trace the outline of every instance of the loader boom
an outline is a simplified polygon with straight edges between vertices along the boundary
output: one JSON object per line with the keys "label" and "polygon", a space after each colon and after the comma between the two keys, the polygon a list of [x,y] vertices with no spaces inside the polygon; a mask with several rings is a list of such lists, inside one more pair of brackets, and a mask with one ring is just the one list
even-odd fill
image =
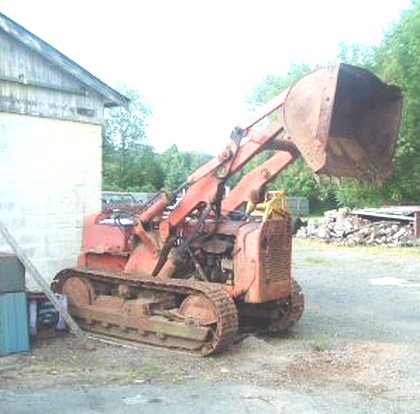
{"label": "loader boom", "polygon": [[[399,88],[385,84],[369,71],[356,67],[342,64],[337,66],[323,67],[305,77],[269,101],[245,122],[236,126],[233,130],[227,146],[219,156],[215,157],[191,174],[186,184],[188,192],[166,220],[164,226],[170,228],[178,225],[201,203],[220,203],[218,188],[257,154],[265,150],[275,149],[277,153],[267,163],[245,177],[239,185],[223,203],[223,210],[231,211],[244,201],[250,201],[253,192],[284,169],[301,154],[314,173],[340,177],[350,177],[378,183],[383,182],[393,172],[392,161],[395,150],[402,106],[402,96]],[[265,118],[268,125],[262,132],[251,128]]]}

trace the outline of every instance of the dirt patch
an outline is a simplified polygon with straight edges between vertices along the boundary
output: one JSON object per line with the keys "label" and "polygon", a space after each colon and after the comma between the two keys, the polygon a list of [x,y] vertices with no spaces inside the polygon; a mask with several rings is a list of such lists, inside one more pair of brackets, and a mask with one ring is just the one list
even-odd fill
{"label": "dirt patch", "polygon": [[5,388],[41,388],[77,384],[125,384],[155,381],[175,383],[194,379],[211,381],[228,380],[250,383],[261,386],[277,386],[300,387],[304,383],[314,385],[341,384],[347,387],[362,388],[367,385],[387,390],[390,378],[396,381],[402,380],[406,374],[400,369],[395,369],[389,361],[396,361],[403,351],[396,346],[373,343],[359,343],[348,345],[336,345],[326,344],[322,340],[299,342],[287,338],[279,339],[257,337],[253,335],[238,337],[238,341],[220,355],[205,358],[181,352],[140,345],[121,343],[96,338],[91,340],[95,346],[93,350],[84,349],[75,337],[69,334],[59,334],[51,331],[43,338],[35,341],[30,353],[13,355],[0,358],[0,387]]}
{"label": "dirt patch", "polygon": [[[306,297],[306,309],[303,317],[288,335],[280,337],[261,336],[254,334],[239,335],[231,346],[218,355],[205,357],[143,345],[121,344],[94,339],[95,350],[90,351],[83,349],[73,335],[46,331],[33,342],[30,353],[0,357],[0,388],[11,390],[18,389],[35,389],[82,385],[124,385],[150,383],[162,385],[200,383],[216,384],[222,381],[256,386],[313,396],[322,406],[328,404],[328,414],[348,406],[348,412],[382,412],[386,413],[415,412],[420,410],[420,392],[417,387],[420,380],[420,358],[417,345],[420,340],[420,301],[419,276],[420,258],[415,250],[347,249],[305,243],[297,246],[294,255],[294,272]],[[410,284],[377,285],[370,282],[379,276],[409,280]]]}

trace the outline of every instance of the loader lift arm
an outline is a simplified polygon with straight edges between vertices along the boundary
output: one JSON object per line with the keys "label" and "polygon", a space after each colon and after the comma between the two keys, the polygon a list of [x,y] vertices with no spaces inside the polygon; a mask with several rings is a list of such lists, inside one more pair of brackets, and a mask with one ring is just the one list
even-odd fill
{"label": "loader lift arm", "polygon": [[[205,204],[207,215],[232,212],[244,201],[253,201],[254,195],[259,189],[301,155],[315,173],[358,178],[381,182],[392,173],[391,160],[395,150],[395,144],[402,104],[401,93],[398,88],[384,84],[367,70],[346,65],[339,65],[320,69],[302,79],[295,85],[285,90],[268,102],[246,121],[234,128],[226,147],[219,156],[213,158],[190,175],[184,187],[185,194],[166,218],[160,220],[159,227],[163,247],[160,251],[160,258],[153,274],[157,275],[164,264],[174,242],[177,229],[192,212],[202,210]],[[222,188],[228,179],[258,153],[274,148],[275,153],[270,159],[245,176],[224,200]],[[138,217],[134,231],[146,244],[153,245],[145,230],[149,221],[160,215],[172,202],[172,198],[162,193],[161,197]],[[265,130],[257,131],[251,127],[266,119]]]}
{"label": "loader lift arm", "polygon": [[295,147],[290,146],[289,150],[278,150],[267,160],[259,166],[244,176],[229,193],[222,202],[222,213],[227,214],[235,210],[240,207],[242,203],[247,202],[258,203],[260,196],[260,191],[263,186],[273,180],[278,174],[289,166],[300,155]]}
{"label": "loader lift arm", "polygon": [[[393,173],[392,158],[394,154],[402,107],[402,97],[400,89],[394,86],[385,84],[370,72],[364,69],[344,64],[320,68],[311,74],[304,77],[293,86],[283,91],[260,108],[245,122],[236,126],[233,130],[228,143],[223,152],[200,167],[187,179],[185,196],[176,206],[167,219],[162,221],[164,239],[168,237],[172,227],[176,227],[201,203],[215,203],[219,186],[240,169],[256,154],[267,149],[276,149],[290,154],[292,159],[287,163],[287,155],[275,154],[281,164],[274,168],[275,158],[269,168],[272,176],[281,171],[300,154],[315,173],[368,180],[381,183]],[[251,128],[263,119],[267,120],[268,126],[262,131],[256,131]],[[249,184],[258,176],[257,172],[244,177],[241,187]],[[225,203],[225,209],[229,210],[236,203],[233,194]],[[269,117],[276,114],[274,122]],[[264,166],[260,170],[264,175]],[[168,198],[166,205],[171,204]]]}

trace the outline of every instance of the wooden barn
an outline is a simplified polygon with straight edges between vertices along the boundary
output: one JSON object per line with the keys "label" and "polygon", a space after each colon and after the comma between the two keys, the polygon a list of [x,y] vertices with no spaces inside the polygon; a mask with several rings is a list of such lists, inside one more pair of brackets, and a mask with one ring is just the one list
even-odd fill
{"label": "wooden barn", "polygon": [[[50,281],[61,268],[75,265],[81,246],[83,216],[101,210],[102,135],[105,108],[128,105],[128,99],[104,83],[61,53],[4,15],[0,13],[0,218],[41,273]],[[9,251],[6,243],[0,237],[0,251]],[[31,289],[31,279],[27,277],[27,283]]]}

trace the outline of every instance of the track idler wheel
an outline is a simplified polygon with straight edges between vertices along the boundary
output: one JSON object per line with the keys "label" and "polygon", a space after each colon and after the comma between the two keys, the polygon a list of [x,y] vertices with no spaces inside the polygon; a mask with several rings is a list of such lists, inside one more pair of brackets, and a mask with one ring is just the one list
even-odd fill
{"label": "track idler wheel", "polygon": [[195,294],[187,297],[183,302],[180,307],[179,314],[190,320],[195,321],[201,325],[207,326],[217,322],[218,318],[213,304],[205,295],[201,294]]}
{"label": "track idler wheel", "polygon": [[87,306],[92,304],[94,299],[94,290],[91,284],[86,280],[82,279],[78,277],[69,277],[64,283],[62,289],[63,294],[67,295],[70,304],[77,307],[82,307]]}

